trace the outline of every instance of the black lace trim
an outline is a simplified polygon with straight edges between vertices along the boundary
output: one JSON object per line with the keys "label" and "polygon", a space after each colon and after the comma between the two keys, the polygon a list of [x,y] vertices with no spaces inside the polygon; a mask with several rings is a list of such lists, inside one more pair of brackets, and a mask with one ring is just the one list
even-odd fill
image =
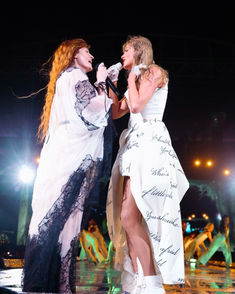
{"label": "black lace trim", "polygon": [[39,234],[27,239],[23,272],[22,279],[22,287],[24,292],[58,292],[61,284],[66,282],[65,287],[73,293],[75,285],[74,274],[75,258],[73,258],[74,246],[79,237],[75,235],[71,243],[71,247],[65,258],[61,259],[60,253],[61,251],[61,245],[58,241],[60,233],[63,229],[64,225],[73,211],[78,210],[84,211],[83,214],[82,227],[88,222],[89,212],[89,207],[97,205],[101,202],[106,203],[106,199],[108,183],[111,171],[112,161],[112,147],[113,141],[117,134],[112,121],[111,116],[109,116],[107,125],[104,132],[104,150],[103,159],[95,162],[90,155],[87,155],[79,167],[70,177],[67,183],[62,187],[61,194],[39,225]]}
{"label": "black lace trim", "polygon": [[24,259],[24,265],[22,279],[22,290],[25,292],[58,292],[59,288],[59,277],[61,261],[59,253],[60,249],[57,243],[49,246],[49,248],[43,246],[48,246],[48,244],[39,245],[38,236],[33,236],[32,238],[28,238],[26,248]]}
{"label": "black lace trim", "polygon": [[71,213],[75,210],[83,210],[85,199],[88,198],[94,184],[97,179],[102,162],[100,159],[96,162],[93,161],[90,155],[87,155],[78,169],[70,177],[70,178],[66,184],[62,189],[61,195],[53,205],[39,225],[39,234],[28,239],[25,254],[25,261],[23,273],[23,290],[30,292],[57,292],[59,286],[58,284],[59,278],[58,276],[62,262],[59,254],[61,246],[58,242],[59,236],[63,228]]}
{"label": "black lace trim", "polygon": [[85,108],[89,105],[91,99],[95,97],[96,96],[96,92],[94,87],[92,85],[88,80],[84,80],[82,81],[78,81],[78,82],[75,86],[76,93],[76,97],[77,99],[75,103],[75,109],[78,115],[82,120],[88,129],[89,130],[95,130],[99,128],[84,118],[83,114],[82,113]]}
{"label": "black lace trim", "polygon": [[111,116],[111,108],[108,113],[109,114],[108,123],[105,129],[104,134],[104,149],[103,160],[100,165],[99,168],[98,180],[96,181],[92,190],[91,189],[90,197],[85,200],[84,210],[82,224],[80,229],[87,229],[89,220],[94,212],[94,209],[97,209],[102,212],[106,210],[106,201],[109,181],[111,173],[112,166],[113,148],[113,141],[117,138],[118,134],[117,132]]}
{"label": "black lace trim", "polygon": [[70,248],[70,249],[64,258],[62,258],[60,273],[60,285],[64,285],[63,289],[64,293],[76,293],[76,288],[75,284],[76,280],[76,256],[77,258],[79,251],[78,242],[78,238],[77,236],[71,241]]}

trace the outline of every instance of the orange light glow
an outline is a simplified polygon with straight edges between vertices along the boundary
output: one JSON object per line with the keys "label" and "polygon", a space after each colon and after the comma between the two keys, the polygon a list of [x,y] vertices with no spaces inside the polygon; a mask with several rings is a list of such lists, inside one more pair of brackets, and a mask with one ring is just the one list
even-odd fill
{"label": "orange light glow", "polygon": [[196,166],[200,166],[201,165],[201,161],[197,159],[197,160],[194,161],[194,165]]}
{"label": "orange light glow", "polygon": [[223,173],[225,173],[223,174],[227,176],[230,175],[231,171],[228,169],[224,169]]}
{"label": "orange light glow", "polygon": [[38,157],[36,157],[35,161],[38,165],[40,161],[40,159],[39,155]]}
{"label": "orange light glow", "polygon": [[206,163],[207,168],[208,167],[212,167],[213,166],[213,162],[210,160],[209,159]]}

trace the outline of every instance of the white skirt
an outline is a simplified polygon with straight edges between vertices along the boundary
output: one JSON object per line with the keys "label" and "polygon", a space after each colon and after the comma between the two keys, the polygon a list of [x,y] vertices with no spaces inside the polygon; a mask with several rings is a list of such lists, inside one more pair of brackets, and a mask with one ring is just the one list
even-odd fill
{"label": "white skirt", "polygon": [[164,123],[156,119],[146,121],[140,120],[134,122],[130,121],[128,129],[124,130],[120,138],[120,147],[113,168],[109,186],[107,202],[107,218],[110,237],[116,250],[115,265],[118,270],[134,273],[128,253],[125,232],[121,225],[120,217],[124,176],[129,176],[131,180],[131,191],[136,202],[137,206],[141,213],[151,241],[156,268],[156,272],[161,275],[163,283],[168,284],[180,284],[184,283],[184,252],[182,234],[180,206],[180,202],[189,187],[189,183],[186,177],[176,154],[172,146],[170,137],[167,129]]}

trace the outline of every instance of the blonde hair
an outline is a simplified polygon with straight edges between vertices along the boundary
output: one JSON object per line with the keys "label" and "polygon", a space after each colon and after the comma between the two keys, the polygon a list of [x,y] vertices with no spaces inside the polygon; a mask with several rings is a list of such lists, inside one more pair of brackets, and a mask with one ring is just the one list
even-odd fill
{"label": "blonde hair", "polygon": [[136,82],[138,87],[139,81],[142,75],[145,74],[147,75],[145,76],[151,78],[152,70],[151,72],[152,67],[156,67],[159,68],[162,74],[161,77],[161,86],[163,86],[168,82],[169,78],[168,72],[164,69],[155,63],[153,57],[153,50],[151,41],[147,38],[140,35],[136,35],[138,36],[128,36],[127,40],[126,41],[123,45],[122,47],[123,53],[128,45],[129,46],[133,47],[135,52],[134,59],[136,65],[141,64],[145,65],[148,67],[146,68],[140,69],[141,73]]}
{"label": "blonde hair", "polygon": [[146,72],[146,77],[149,78],[147,77],[151,78],[151,69],[154,67],[158,68],[160,70],[161,74],[159,78],[160,79],[159,83],[159,87],[163,87],[168,81],[169,80],[169,76],[168,71],[164,69],[160,66],[156,64],[152,64],[152,66],[151,64]]}
{"label": "blonde hair", "polygon": [[55,87],[57,79],[60,73],[67,68],[73,64],[74,57],[78,50],[84,47],[89,49],[90,45],[86,43],[83,39],[78,38],[78,39],[67,40],[62,42],[56,50],[53,55],[43,66],[51,62],[51,69],[49,75],[49,81],[47,85],[47,90],[45,98],[45,102],[42,113],[40,117],[40,124],[38,129],[37,136],[40,142],[44,140],[49,126],[49,122],[52,103],[55,91]]}
{"label": "blonde hair", "polygon": [[127,46],[130,46],[134,48],[135,54],[135,64],[137,65],[142,63],[143,64],[149,66],[149,65],[154,63],[153,56],[153,52],[152,45],[149,39],[145,37],[139,35],[137,36],[128,36],[127,41],[122,45],[123,52]]}

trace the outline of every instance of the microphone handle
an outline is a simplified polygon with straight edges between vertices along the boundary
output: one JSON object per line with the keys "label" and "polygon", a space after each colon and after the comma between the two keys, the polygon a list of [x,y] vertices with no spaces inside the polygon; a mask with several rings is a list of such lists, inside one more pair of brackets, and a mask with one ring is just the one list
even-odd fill
{"label": "microphone handle", "polygon": [[[119,97],[120,93],[119,92],[109,77],[107,75],[106,82],[116,95]],[[98,67],[100,63],[98,63],[94,66],[94,70],[97,71],[98,69]]]}
{"label": "microphone handle", "polygon": [[107,75],[106,81],[107,83],[116,95],[119,97],[120,93],[119,92],[109,77]]}

